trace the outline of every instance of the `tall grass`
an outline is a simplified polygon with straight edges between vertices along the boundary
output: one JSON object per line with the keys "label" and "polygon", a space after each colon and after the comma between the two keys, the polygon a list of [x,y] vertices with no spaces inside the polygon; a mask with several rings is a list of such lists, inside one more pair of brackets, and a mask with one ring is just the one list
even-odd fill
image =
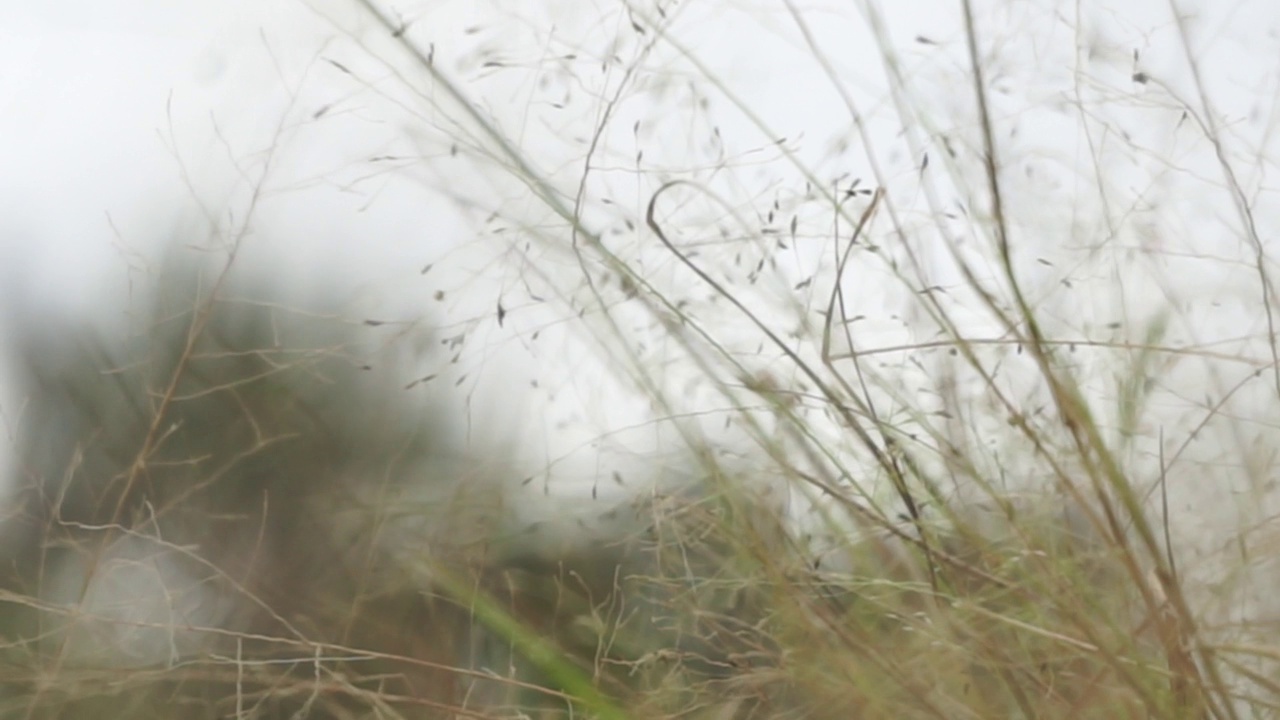
{"label": "tall grass", "polygon": [[[481,64],[498,79],[470,87],[437,60],[428,21],[359,0],[366,23],[340,26],[368,66],[328,61],[361,98],[407,108],[421,156],[491,179],[489,188],[436,187],[482,217],[500,288],[463,332],[439,339],[459,384],[502,346],[477,347],[477,336],[593,354],[579,378],[618,414],[643,407],[638,458],[623,468],[604,433],[587,445],[603,482],[553,492],[549,469],[526,476],[514,454],[480,477],[463,441],[393,389],[437,380],[366,382],[345,355],[380,329],[346,325],[337,340],[313,347],[278,335],[271,312],[206,327],[201,308],[223,308],[216,293],[179,315],[184,334],[168,335],[159,312],[143,344],[182,352],[143,374],[114,404],[141,402],[140,433],[95,413],[93,368],[39,377],[32,393],[63,394],[85,424],[51,447],[24,448],[32,493],[12,565],[4,715],[35,717],[174,713],[209,717],[992,718],[1269,717],[1277,701],[1269,600],[1271,424],[1279,389],[1266,216],[1255,213],[1267,179],[1239,166],[1246,141],[1225,132],[1185,17],[1170,9],[1183,64],[1147,69],[1137,52],[1123,84],[1110,76],[1119,60],[1087,64],[1096,20],[1081,8],[1063,26],[1075,37],[1071,70],[1014,67],[1018,10],[958,3],[944,37],[918,36],[912,56],[874,4],[860,5],[857,20],[885,78],[883,103],[869,111],[815,11],[789,2],[756,10],[800,47],[852,129],[837,147],[862,146],[856,164],[840,149],[815,157],[811,138],[789,138],[685,34],[702,8],[660,3],[618,6],[565,24],[611,29],[570,52],[556,33],[532,31],[555,60],[548,95],[568,89],[557,108],[589,121],[567,166],[543,162],[536,128],[511,129],[484,89],[532,83],[546,67],[521,65],[520,42]],[[166,589],[177,579],[222,584],[227,611],[169,624],[102,608],[107,656],[73,658],[74,633],[58,626],[94,609],[92,575],[117,555],[130,562],[129,538],[155,543],[193,569],[156,571]],[[1079,155],[1059,165],[1035,161],[1009,83],[1059,109]],[[110,669],[129,623],[172,651],[164,668]],[[87,555],[71,598],[52,601],[45,572],[51,547]],[[1208,186],[1235,214],[1213,227],[1229,239],[1200,245],[1191,197]],[[1213,180],[1191,182],[1132,163],[1155,146]],[[566,507],[558,543],[521,508],[539,493]],[[260,472],[231,471],[243,493],[208,472],[221,458],[268,463]],[[679,478],[634,489],[633,470],[673,465]],[[1153,132],[1121,133],[1131,95]],[[1197,306],[1198,293],[1245,310],[1246,321]],[[175,424],[169,402],[219,396]],[[193,490],[167,498],[140,483],[164,477]],[[760,195],[748,179],[755,157],[775,172]],[[262,550],[279,554],[280,571],[242,565]],[[71,517],[72,486],[87,494],[86,518]],[[371,501],[363,520],[345,520],[352,498]],[[1183,292],[1183,272],[1212,277]],[[278,453],[265,438],[301,438]],[[132,367],[109,356],[96,369]],[[367,400],[379,410],[347,417]],[[854,163],[862,179],[833,169]]]}

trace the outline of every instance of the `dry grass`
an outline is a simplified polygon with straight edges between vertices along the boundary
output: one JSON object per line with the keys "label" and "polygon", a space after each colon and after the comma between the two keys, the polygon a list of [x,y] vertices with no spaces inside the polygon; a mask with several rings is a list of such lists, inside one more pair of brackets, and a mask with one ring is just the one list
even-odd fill
{"label": "dry grass", "polygon": [[[1250,248],[1264,358],[1172,341],[1167,316],[1135,322],[1127,337],[1101,339],[1063,322],[1059,293],[1072,290],[1069,271],[1049,291],[1029,279],[1025,195],[1008,183],[1005,124],[993,108],[989,39],[966,1],[957,33],[971,87],[957,91],[975,122],[948,137],[914,104],[875,11],[868,16],[912,151],[947,167],[935,183],[918,167],[922,222],[872,157],[869,183],[826,183],[786,141],[768,148],[801,179],[790,203],[735,203],[715,174],[641,172],[639,203],[612,218],[645,241],[634,248],[597,229],[610,178],[597,185],[627,94],[657,83],[650,61],[674,58],[769,138],[768,124],[679,39],[677,6],[627,7],[630,43],[618,43],[616,83],[603,88],[576,182],[551,177],[448,75],[399,18],[363,0],[404,84],[426,83],[464,155],[522,185],[546,222],[535,224],[495,208],[490,226],[524,233],[507,248],[523,285],[555,325],[569,317],[608,354],[604,365],[648,403],[680,447],[689,486],[640,494],[610,510],[611,528],[550,554],[519,527],[522,487],[469,452],[440,408],[404,394],[417,384],[384,328],[285,309],[236,279],[235,263],[197,283],[182,266],[164,271],[146,332],[118,343],[75,329],[70,340],[31,332],[18,347],[27,403],[5,553],[0,717],[391,718],[395,717],[804,718],[1225,718],[1270,716],[1276,704],[1275,651],[1265,625],[1230,624],[1212,612],[1234,574],[1246,575],[1269,541],[1238,538],[1232,567],[1189,567],[1169,501],[1180,454],[1210,425],[1228,434],[1253,425],[1229,403],[1241,386],[1276,394],[1270,263],[1247,202],[1238,203],[1241,242]],[[1183,425],[1149,429],[1166,381],[1194,359],[1217,371],[1244,363],[1246,376]],[[867,140],[863,118],[805,12],[787,2],[787,18]],[[817,271],[796,282],[776,259],[807,237],[825,244]],[[869,305],[912,328],[902,343],[863,340]],[[1201,122],[1235,198],[1242,194],[1214,122]],[[883,300],[858,299],[858,280],[874,262],[887,289]],[[962,224],[966,240],[924,255],[925,240],[952,236]],[[1216,473],[1268,476],[1247,458]],[[500,296],[495,324],[517,323]],[[937,199],[946,190],[965,198],[958,211]],[[942,264],[954,282],[940,286],[929,268]],[[1099,167],[1097,193],[1113,187]]]}

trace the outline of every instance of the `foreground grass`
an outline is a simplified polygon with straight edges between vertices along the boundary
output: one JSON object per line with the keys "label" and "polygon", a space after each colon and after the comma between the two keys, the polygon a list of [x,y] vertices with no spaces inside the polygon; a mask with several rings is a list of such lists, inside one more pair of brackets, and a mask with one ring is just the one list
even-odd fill
{"label": "foreground grass", "polygon": [[[1168,355],[1212,356],[1171,344],[1161,321],[1135,328],[1143,341],[1103,342],[1061,332],[1024,276],[1016,215],[972,10],[962,14],[976,120],[968,153],[953,152],[947,180],[970,200],[972,234],[984,243],[978,259],[954,249],[945,259],[961,282],[937,292],[911,240],[928,231],[903,221],[902,200],[880,176],[875,189],[828,187],[782,143],[778,152],[807,182],[805,198],[836,226],[825,273],[798,284],[826,286],[794,325],[762,310],[754,286],[769,262],[761,249],[796,241],[797,229],[756,228],[708,180],[652,178],[631,225],[667,264],[659,274],[588,227],[591,162],[573,193],[563,191],[445,74],[396,16],[362,2],[382,24],[381,34],[454,108],[475,146],[525,187],[554,223],[515,225],[582,274],[559,283],[533,262],[521,266],[529,284],[562,290],[547,301],[610,349],[615,368],[672,425],[687,451],[690,487],[646,493],[616,508],[624,529],[550,556],[521,547],[501,510],[520,496],[495,480],[475,515],[412,505],[414,482],[429,477],[447,487],[466,470],[431,433],[407,431],[419,418],[381,384],[364,382],[348,352],[372,331],[338,324],[281,344],[274,325],[308,327],[294,316],[219,323],[217,293],[158,317],[135,357],[95,356],[80,345],[62,351],[90,362],[51,375],[34,359],[33,407],[43,391],[67,403],[38,418],[81,420],[50,448],[33,447],[23,467],[30,496],[18,525],[27,541],[8,560],[2,717],[192,717],[1007,718],[1222,718],[1270,715],[1276,701],[1272,647],[1264,633],[1230,645],[1207,611],[1203,570],[1179,563],[1168,507],[1162,436],[1157,478],[1135,460],[1141,419]],[[53,600],[49,586],[60,552],[82,557],[89,576],[110,561],[121,538],[144,537],[191,568],[158,583],[177,594],[174,577],[217,587],[232,609],[176,622],[92,605],[92,580]],[[927,341],[875,349],[855,335],[853,266],[874,260],[911,296]],[[665,14],[635,11],[637,69],[653,48],[671,48],[733,103],[738,99],[669,30]],[[679,213],[702,202],[715,208],[745,237],[742,261],[694,244],[701,229]],[[110,645],[154,630],[174,648],[168,662],[117,668]],[[678,422],[701,408],[680,393],[690,375],[721,410],[736,447],[698,423]],[[638,317],[670,346],[684,375],[670,381],[630,337]],[[75,656],[71,622],[104,624],[106,655]],[[385,543],[371,539],[416,517],[430,519],[428,533]],[[1077,349],[1109,365],[1112,384],[1101,394]],[[831,68],[802,11],[790,11],[824,72]],[[961,318],[964,309],[981,314],[995,335],[973,333]],[[355,499],[369,501],[354,523],[342,520]],[[1256,267],[1267,298],[1271,289],[1261,248]],[[347,409],[375,405],[365,422],[351,420]],[[596,137],[605,134],[615,104],[607,102]],[[95,384],[107,372],[127,379],[118,387]],[[880,247],[903,237],[898,255]],[[749,106],[742,115],[768,130]],[[949,210],[928,206],[939,224]]]}

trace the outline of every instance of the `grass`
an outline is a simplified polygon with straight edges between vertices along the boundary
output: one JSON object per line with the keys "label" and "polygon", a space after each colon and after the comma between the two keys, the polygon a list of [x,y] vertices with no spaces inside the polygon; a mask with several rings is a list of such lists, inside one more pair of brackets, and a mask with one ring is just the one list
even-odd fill
{"label": "grass", "polygon": [[[1266,237],[1249,197],[1268,187],[1239,168],[1240,140],[1222,131],[1184,18],[1174,23],[1198,100],[1187,101],[1154,70],[1132,71],[1129,83],[1161,90],[1143,102],[1185,114],[1201,135],[1177,160],[1220,171],[1215,189],[1238,214],[1223,223],[1240,266],[1212,257],[1168,220],[1138,218],[1149,201],[1126,190],[1104,113],[1123,96],[1081,65],[1068,80],[1088,158],[1052,196],[1074,202],[1064,227],[1037,224],[1044,202],[1014,129],[997,10],[959,3],[950,37],[915,40],[948,56],[914,65],[873,4],[860,20],[880,60],[908,171],[896,173],[838,60],[814,12],[785,2],[778,14],[848,114],[868,179],[831,178],[800,140],[787,140],[681,33],[699,10],[685,5],[619,6],[611,55],[585,41],[567,67],[586,92],[590,126],[569,173],[541,169],[532,141],[510,130],[438,62],[414,21],[359,0],[372,25],[348,48],[386,64],[367,76],[329,59],[361,99],[417,108],[417,141],[496,179],[492,195],[456,193],[457,204],[483,210],[504,291],[462,332],[427,336],[442,374],[422,375],[397,328],[342,319],[341,307],[301,312],[244,276],[236,258],[248,231],[232,230],[226,266],[183,260],[161,271],[150,318],[138,335],[117,344],[88,327],[67,341],[28,330],[19,347],[27,397],[5,571],[0,717],[160,716],[262,718],[520,717],[677,718],[1268,718],[1277,706],[1276,651],[1266,619],[1271,407],[1279,394]],[[638,466],[677,465],[682,479],[631,492],[563,544],[539,540],[523,505],[539,484],[470,449],[440,394],[422,403],[405,390],[482,375],[486,336],[549,344],[558,331],[598,353],[597,372],[645,407],[657,446]],[[1244,341],[1202,326],[1165,259],[1230,279],[1252,316]],[[912,89],[942,67],[954,73],[949,118]],[[709,99],[769,142],[738,156]],[[770,201],[744,190],[751,156],[778,170]],[[673,160],[641,137],[647,125],[685,128]],[[603,433],[591,444],[598,470],[625,486]],[[247,228],[271,175],[274,145],[240,220]],[[677,97],[636,120],[627,102],[634,97]],[[1212,482],[1244,500],[1234,514],[1203,488]],[[514,60],[487,66],[529,80]],[[1138,309],[1151,296],[1168,301],[1160,313]],[[1197,518],[1199,509],[1226,515],[1216,526]],[[1133,156],[1150,148],[1126,137]]]}

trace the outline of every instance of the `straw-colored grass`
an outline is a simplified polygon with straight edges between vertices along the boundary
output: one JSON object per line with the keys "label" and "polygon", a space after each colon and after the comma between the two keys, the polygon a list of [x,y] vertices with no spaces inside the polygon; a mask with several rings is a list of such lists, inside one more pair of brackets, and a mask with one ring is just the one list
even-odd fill
{"label": "straw-colored grass", "polygon": [[[986,65],[982,30],[964,1],[962,37],[973,87],[956,89],[975,109],[970,145],[944,158],[952,188],[969,200],[966,231],[984,244],[938,251],[958,281],[952,288],[922,287],[926,274],[903,205],[882,176],[870,188],[824,184],[785,142],[776,143],[778,163],[794,163],[805,201],[834,227],[825,269],[792,289],[818,288],[812,307],[766,306],[758,289],[773,247],[798,240],[777,208],[736,206],[706,177],[647,177],[627,227],[647,242],[631,256],[584,220],[592,162],[567,192],[447,74],[395,14],[362,0],[402,82],[430,84],[433,107],[465,131],[478,165],[501,169],[551,221],[537,226],[503,217],[525,234],[510,255],[530,288],[561,288],[537,300],[601,344],[610,365],[678,442],[685,485],[660,484],[611,508],[605,531],[584,529],[549,552],[521,522],[524,486],[501,458],[472,456],[444,405],[406,394],[420,384],[390,329],[324,307],[303,313],[239,274],[236,236],[225,268],[182,259],[156,277],[151,315],[136,338],[111,339],[92,327],[29,328],[13,342],[24,402],[1,576],[0,718],[600,718],[604,719],[1267,718],[1277,703],[1273,639],[1214,620],[1210,578],[1238,571],[1184,566],[1172,528],[1162,435],[1156,477],[1139,461],[1143,415],[1180,357],[1224,363],[1241,359],[1173,344],[1163,319],[1135,328],[1142,341],[1102,341],[1066,334],[1025,274]],[[639,45],[614,98],[604,98],[591,154],[648,53],[667,50],[767,136],[767,124],[673,34],[668,13],[627,10]],[[857,335],[855,266],[877,262],[931,339],[867,349]],[[842,87],[802,8],[784,6],[822,74]],[[1273,300],[1262,241],[1254,260],[1268,324]],[[746,237],[724,258],[706,236]],[[896,91],[904,90],[892,46],[882,48]],[[920,119],[904,94],[895,98],[904,124]],[[1240,542],[1240,574],[1263,549]],[[701,207],[726,223],[710,231],[696,224]],[[1226,414],[1224,398],[1184,440]],[[938,229],[956,220],[929,196]],[[556,264],[527,263],[536,242]],[[931,128],[911,125],[906,134],[919,143]],[[451,352],[463,339],[427,338]],[[499,297],[496,324],[513,321]]]}

